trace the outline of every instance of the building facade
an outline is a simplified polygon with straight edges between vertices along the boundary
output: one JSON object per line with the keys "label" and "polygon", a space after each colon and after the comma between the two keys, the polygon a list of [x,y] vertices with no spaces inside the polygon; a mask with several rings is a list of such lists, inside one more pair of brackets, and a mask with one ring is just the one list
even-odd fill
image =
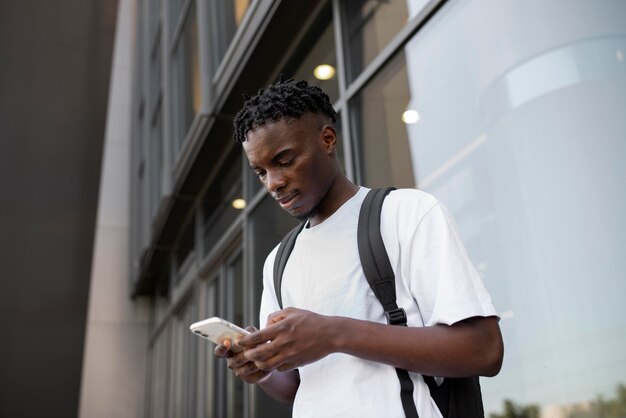
{"label": "building facade", "polygon": [[327,91],[339,114],[340,160],[348,177],[364,186],[416,187],[437,196],[453,213],[468,250],[500,312],[506,357],[499,377],[481,380],[487,416],[592,417],[602,408],[623,408],[626,379],[626,246],[626,186],[626,61],[626,2],[619,0],[507,0],[313,0],[309,1],[229,0],[136,0],[135,11],[130,156],[130,230],[128,273],[129,300],[150,305],[145,354],[146,359],[142,413],[146,417],[290,417],[290,407],[274,402],[254,386],[241,383],[212,354],[213,347],[188,331],[190,323],[216,315],[240,324],[257,326],[264,258],[295,223],[266,194],[248,166],[240,146],[232,140],[232,118],[243,102],[242,93],[251,95],[280,76],[305,79]]}

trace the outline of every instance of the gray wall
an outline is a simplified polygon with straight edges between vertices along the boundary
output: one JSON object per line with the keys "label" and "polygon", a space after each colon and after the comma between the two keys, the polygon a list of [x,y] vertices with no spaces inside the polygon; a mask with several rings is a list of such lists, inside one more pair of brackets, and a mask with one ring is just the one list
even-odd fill
{"label": "gray wall", "polygon": [[0,417],[69,417],[77,415],[85,323],[100,169],[117,2],[113,0],[2,0],[0,4],[0,175],[2,198],[0,206],[0,258],[2,266],[0,281]]}

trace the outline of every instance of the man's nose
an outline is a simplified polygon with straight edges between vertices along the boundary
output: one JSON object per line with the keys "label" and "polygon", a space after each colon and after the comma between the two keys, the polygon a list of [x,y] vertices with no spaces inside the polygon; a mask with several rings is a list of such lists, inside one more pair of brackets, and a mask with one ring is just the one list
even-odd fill
{"label": "man's nose", "polygon": [[286,179],[284,175],[277,171],[273,172],[268,171],[266,177],[266,183],[265,185],[268,191],[273,192],[277,191],[286,185]]}

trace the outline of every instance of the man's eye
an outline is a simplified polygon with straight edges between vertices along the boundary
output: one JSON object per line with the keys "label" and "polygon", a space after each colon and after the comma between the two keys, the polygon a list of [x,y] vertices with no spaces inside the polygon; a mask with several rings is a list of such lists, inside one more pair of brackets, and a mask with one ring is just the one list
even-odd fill
{"label": "man's eye", "polygon": [[279,166],[283,167],[287,167],[293,164],[294,158],[286,160],[285,161],[281,161],[279,164]]}
{"label": "man's eye", "polygon": [[265,173],[264,171],[256,171],[255,173],[257,177],[261,178],[262,177],[266,174]]}

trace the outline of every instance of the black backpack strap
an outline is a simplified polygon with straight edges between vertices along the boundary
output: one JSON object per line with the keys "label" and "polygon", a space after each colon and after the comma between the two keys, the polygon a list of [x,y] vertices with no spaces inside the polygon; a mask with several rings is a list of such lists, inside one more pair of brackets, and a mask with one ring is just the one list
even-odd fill
{"label": "black backpack strap", "polygon": [[406,315],[404,310],[398,307],[396,301],[395,278],[380,232],[380,224],[383,200],[394,188],[370,189],[361,207],[358,224],[357,239],[360,259],[365,275],[372,290],[383,306],[389,325],[406,325]]}
{"label": "black backpack strap", "polygon": [[281,309],[283,308],[282,301],[281,285],[283,273],[288,259],[294,247],[296,239],[301,230],[303,229],[306,222],[303,222],[291,230],[283,239],[280,244],[275,258],[273,274],[275,291],[278,302]]}
{"label": "black backpack strap", "polygon": [[[395,276],[388,257],[380,231],[381,212],[384,199],[395,188],[370,189],[362,205],[359,216],[357,236],[359,254],[362,267],[365,275],[372,290],[383,306],[388,323],[392,325],[407,326],[407,318],[404,309],[398,307],[396,300]],[[413,398],[414,385],[407,371],[396,367],[396,372],[400,382],[400,395],[404,411],[407,418],[419,418]]]}

